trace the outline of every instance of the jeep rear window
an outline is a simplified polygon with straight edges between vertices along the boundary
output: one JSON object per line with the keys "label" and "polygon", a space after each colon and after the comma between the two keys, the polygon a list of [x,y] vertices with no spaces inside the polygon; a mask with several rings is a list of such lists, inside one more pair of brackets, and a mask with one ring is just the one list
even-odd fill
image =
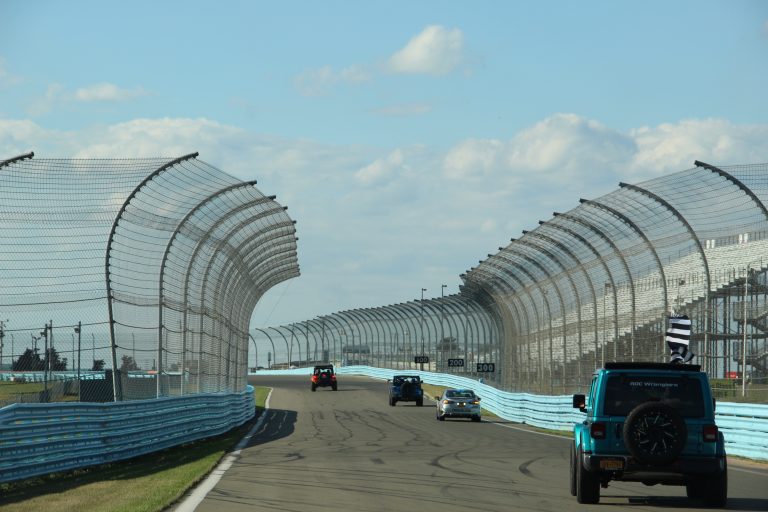
{"label": "jeep rear window", "polygon": [[650,401],[657,401],[667,404],[680,412],[683,417],[694,418],[704,417],[704,406],[700,380],[686,376],[652,376],[630,375],[610,375],[607,381],[603,414],[611,416],[625,416],[638,405]]}

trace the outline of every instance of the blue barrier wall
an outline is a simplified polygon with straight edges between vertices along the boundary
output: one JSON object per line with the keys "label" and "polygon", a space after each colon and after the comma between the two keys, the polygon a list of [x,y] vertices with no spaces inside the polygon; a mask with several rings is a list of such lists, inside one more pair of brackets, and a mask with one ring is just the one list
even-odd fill
{"label": "blue barrier wall", "polygon": [[248,386],[248,390],[238,394],[205,394],[101,404],[97,403],[67,402],[43,404],[14,404],[0,409],[0,483],[45,474],[123,460],[224,433],[246,422],[255,415],[254,387]]}
{"label": "blue barrier wall", "polygon": [[[0,483],[34,476],[122,460],[224,433],[248,421],[255,415],[253,388],[240,394],[206,394],[102,404],[88,403],[14,404],[0,409]],[[471,379],[453,375],[358,366],[337,368],[338,374],[361,375],[381,379],[404,373],[420,375],[426,383],[439,386],[472,388],[481,396],[483,406],[487,411],[508,420],[554,430],[567,431],[584,417],[571,407],[571,395],[549,396],[505,392]],[[724,434],[728,453],[758,460],[768,460],[768,405],[719,402],[717,406],[717,423]],[[259,371],[258,375],[310,375],[310,367],[295,370]]]}
{"label": "blue barrier wall", "polygon": [[[425,383],[438,386],[466,388],[473,389],[482,399],[482,408],[504,419],[552,430],[571,431],[574,424],[583,420],[584,415],[572,407],[572,395],[552,396],[505,392],[471,379],[455,375],[443,374],[413,370],[396,370],[364,366],[338,367],[337,374],[354,374],[383,379],[388,379],[397,374],[419,375]],[[718,402],[716,409],[716,421],[725,438],[727,453],[757,460],[768,460],[768,405],[741,403]],[[311,368],[301,368],[292,370],[259,371],[257,375],[274,374],[311,374]],[[339,385],[343,387],[343,380]]]}

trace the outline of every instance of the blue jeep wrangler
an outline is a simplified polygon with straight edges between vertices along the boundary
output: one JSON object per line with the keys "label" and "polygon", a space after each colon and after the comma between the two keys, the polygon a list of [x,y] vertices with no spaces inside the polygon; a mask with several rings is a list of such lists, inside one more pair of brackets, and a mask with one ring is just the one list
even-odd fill
{"label": "blue jeep wrangler", "polygon": [[586,414],[585,421],[574,426],[574,439],[570,455],[570,491],[579,503],[597,503],[600,498],[600,487],[606,488],[611,480],[641,482],[647,485],[685,485],[688,497],[712,507],[724,507],[727,499],[727,469],[723,435],[715,424],[715,404],[707,376],[698,365],[655,363],[616,363],[608,363],[594,373],[588,397],[582,394],[573,395],[573,406]]}
{"label": "blue jeep wrangler", "polygon": [[415,402],[417,406],[423,406],[423,392],[421,384],[421,380],[419,376],[405,375],[395,375],[391,381],[389,392],[389,404],[394,407],[398,401],[407,402]]}

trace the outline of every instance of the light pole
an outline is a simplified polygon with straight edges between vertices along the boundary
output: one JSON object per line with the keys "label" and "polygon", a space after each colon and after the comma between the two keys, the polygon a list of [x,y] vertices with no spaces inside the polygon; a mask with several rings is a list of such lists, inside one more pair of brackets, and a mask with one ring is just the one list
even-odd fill
{"label": "light pole", "polygon": [[[463,342],[464,348],[462,352],[461,347],[460,348],[460,356],[463,352],[463,356],[465,358],[467,365],[470,363],[467,352],[469,348],[468,337],[469,311],[469,302],[465,298],[464,303],[465,312],[463,327]],[[466,372],[466,366],[462,370]]]}
{"label": "light pole", "polygon": [[4,345],[3,341],[5,336],[4,328],[5,326],[5,322],[8,322],[8,320],[4,321],[0,320],[0,371],[3,367],[3,351]]}
{"label": "light pole", "polygon": [[44,363],[43,367],[44,373],[44,395],[43,395],[45,402],[48,402],[48,373],[50,366],[50,358],[48,346],[48,324],[46,323],[43,331],[39,332],[44,338]]}
{"label": "light pole", "polygon": [[[345,355],[347,348],[348,340],[347,342],[346,332],[343,327],[336,330],[339,335],[339,342],[341,346],[341,350],[340,353],[342,354],[340,359],[341,363],[341,366],[343,366],[346,359]],[[344,336],[345,338],[343,345],[340,336]],[[335,337],[334,342],[335,344]]]}
{"label": "light pole", "polygon": [[441,349],[442,347],[441,358],[441,365],[445,364],[444,363],[445,357],[445,347],[444,324],[444,291],[447,286],[446,284],[441,284],[441,301],[440,305],[441,319],[441,339],[440,343],[442,344]]}
{"label": "light pole", "polygon": [[[271,329],[281,336],[285,342],[286,348],[286,359],[287,357],[286,370],[290,365],[291,356],[292,350],[292,346],[289,346],[288,340],[286,336],[278,329],[274,327],[267,327],[267,329]],[[274,353],[274,363],[277,364],[277,355],[275,350],[273,348]]]}
{"label": "light pole", "polygon": [[604,367],[605,363],[605,355],[607,340],[607,323],[606,304],[608,292],[611,286],[611,284],[607,282],[604,283],[603,318],[603,343],[601,349],[602,366]]}
{"label": "light pole", "polygon": [[[275,355],[275,362],[276,360],[276,350],[275,345],[271,337],[266,330],[258,328],[252,328],[258,331],[265,335],[269,341],[271,346],[272,346],[272,350]],[[255,367],[258,368],[258,354],[256,342],[254,337],[249,333],[249,337],[250,337],[254,344],[255,356]],[[268,370],[271,366],[270,359],[268,356]]]}
{"label": "light pole", "polygon": [[[744,288],[742,330],[743,330],[742,347],[742,396],[746,397],[746,369],[747,335],[747,304],[749,281],[750,272],[752,264],[758,263],[758,259],[750,262],[746,264],[745,283]],[[762,268],[762,260],[759,260],[760,267]]]}
{"label": "light pole", "polygon": [[747,307],[748,289],[749,279],[750,263],[748,263],[746,267],[743,303],[743,311],[742,328],[743,332],[742,347],[742,397],[746,397],[746,361],[747,339]]}
{"label": "light pole", "polygon": [[250,339],[253,343],[254,349],[254,354],[255,358],[254,369],[258,369],[258,349],[257,344],[254,337],[249,333],[248,334],[248,335]]}
{"label": "light pole", "polygon": [[405,357],[409,368],[410,368],[409,353],[412,358],[412,350],[410,340],[410,333],[408,328],[406,327],[403,333],[403,343],[404,341],[403,350],[403,357]]}
{"label": "light pole", "polygon": [[329,357],[326,357],[325,340],[325,320],[323,317],[321,320],[321,358],[323,363],[329,363]]}
{"label": "light pole", "polygon": [[[424,296],[424,292],[428,290],[422,287],[421,292],[421,300],[420,304],[421,312],[420,324],[421,338],[421,356],[424,357],[424,336],[423,332],[424,312],[423,306]],[[420,365],[420,370],[424,371],[423,370],[423,361]]]}
{"label": "light pole", "polygon": [[78,401],[81,401],[80,385],[81,383],[81,321],[79,321],[77,327],[74,328],[76,334],[78,339],[77,342],[77,370],[78,392]]}

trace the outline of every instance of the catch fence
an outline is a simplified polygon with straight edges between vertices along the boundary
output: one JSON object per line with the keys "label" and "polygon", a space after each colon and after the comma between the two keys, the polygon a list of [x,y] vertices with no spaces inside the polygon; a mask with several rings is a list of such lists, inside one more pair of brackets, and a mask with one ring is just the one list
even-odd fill
{"label": "catch fence", "polygon": [[[258,300],[273,285],[299,275],[294,222],[274,196],[266,196],[255,187],[255,181],[244,182],[198,159],[196,153],[174,158],[114,159],[38,159],[31,153],[0,162],[0,402],[38,395],[40,401],[82,399],[81,381],[99,381],[99,396],[116,401],[164,396],[244,391],[246,385],[249,319]],[[58,386],[60,380],[76,381],[76,385]]]}
{"label": "catch fence", "polygon": [[621,183],[617,190],[596,199],[581,199],[577,207],[541,222],[464,273],[459,294],[389,306],[346,311],[284,326],[260,329],[259,334],[306,343],[303,354],[292,352],[286,367],[318,360],[396,368],[414,368],[479,377],[503,390],[554,395],[585,390],[594,370],[610,360],[667,361],[669,351],[664,339],[669,313],[686,314],[692,321],[691,349],[710,376],[718,395],[729,400],[768,402],[768,199],[768,164],[719,167],[697,161],[693,168],[635,184]]}

